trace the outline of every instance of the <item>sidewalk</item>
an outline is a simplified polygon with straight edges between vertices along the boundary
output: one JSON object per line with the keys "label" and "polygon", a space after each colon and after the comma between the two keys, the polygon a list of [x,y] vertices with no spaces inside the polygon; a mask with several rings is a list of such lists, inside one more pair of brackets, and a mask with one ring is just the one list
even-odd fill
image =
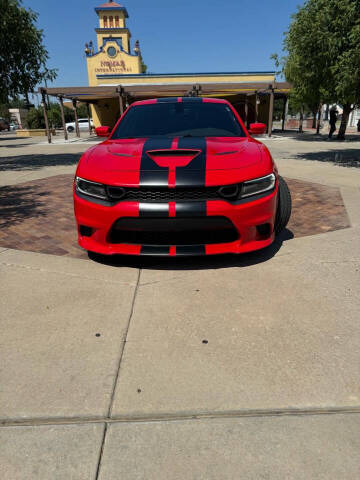
{"label": "sidewalk", "polygon": [[[180,260],[156,260],[116,259],[107,263],[13,249],[0,246],[0,305],[1,317],[0,364],[0,477],[6,479],[111,479],[202,480],[236,479],[353,480],[359,477],[360,425],[359,285],[360,271],[360,170],[319,161],[307,162],[307,155],[321,151],[317,143],[268,140],[282,176],[334,188],[340,192],[351,227],[321,234],[282,240],[267,250],[239,257]],[[0,162],[13,185],[22,184],[24,171],[33,179],[74,172],[75,164],[49,166],[48,156],[55,161],[59,146],[53,146],[41,154],[43,165],[36,159],[15,160],[32,154],[20,146],[12,161]],[[67,144],[65,154],[78,148]]]}

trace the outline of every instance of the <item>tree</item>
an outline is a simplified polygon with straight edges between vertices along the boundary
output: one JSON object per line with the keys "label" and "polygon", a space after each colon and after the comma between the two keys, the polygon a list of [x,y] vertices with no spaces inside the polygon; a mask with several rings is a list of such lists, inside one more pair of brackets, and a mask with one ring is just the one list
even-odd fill
{"label": "tree", "polygon": [[[31,108],[28,113],[26,119],[27,127],[31,129],[45,128],[45,122],[43,112],[43,108],[39,106],[40,107],[35,108]],[[62,123],[61,112],[59,103],[55,102],[51,102],[48,108],[47,107],[49,123],[52,128],[62,128]],[[73,122],[75,118],[74,110],[64,105],[64,109],[65,123],[69,122]],[[86,104],[80,103],[77,108],[78,118],[87,118],[87,109]]]}
{"label": "tree", "polygon": [[3,104],[4,105],[0,105],[0,118],[3,118],[7,120],[8,122],[10,119],[10,115],[8,106]]}
{"label": "tree", "polygon": [[60,107],[58,103],[52,103],[50,104],[50,108],[48,111],[48,117],[50,125],[55,128],[59,128],[62,127],[62,120]]}
{"label": "tree", "polygon": [[[26,117],[26,123],[28,128],[33,129],[41,129],[45,128],[45,123],[43,111],[43,108],[39,106],[40,107],[32,108],[30,109]],[[51,103],[48,111],[48,115],[49,123],[52,128],[58,128],[62,127],[62,123],[60,107],[58,103]],[[72,121],[71,117],[70,119],[66,121]]]}
{"label": "tree", "polygon": [[342,105],[344,111],[338,136],[339,140],[344,138],[350,112],[360,101],[360,0],[307,0],[293,17],[284,41],[284,50],[288,55],[282,59],[282,70],[286,78],[293,86],[292,94],[298,101],[307,106],[313,111],[318,111],[323,103],[337,103]]}
{"label": "tree", "polygon": [[21,0],[0,0],[0,103],[8,104],[9,99],[14,99],[23,94],[28,102],[28,92],[32,92],[39,83],[44,80],[54,80],[57,74],[55,69],[47,69],[46,64],[49,57],[48,53],[43,44],[43,31],[37,29],[35,24],[37,20],[38,15],[30,9],[27,9],[21,6]]}
{"label": "tree", "polygon": [[45,128],[45,122],[42,108],[40,107],[36,107],[38,108],[31,108],[27,114],[26,118],[26,122],[27,128],[32,129],[41,129]]}
{"label": "tree", "polygon": [[[87,118],[88,114],[87,107],[85,103],[80,103],[77,108],[78,118]],[[74,113],[73,114],[74,116]]]}
{"label": "tree", "polygon": [[338,0],[337,8],[333,11],[329,13],[334,30],[334,34],[329,40],[330,55],[336,59],[332,66],[332,72],[334,80],[335,99],[343,108],[341,123],[338,135],[338,139],[344,139],[349,116],[352,110],[360,104],[360,0]]}
{"label": "tree", "polygon": [[142,56],[141,59],[141,73],[143,74],[147,72],[147,66],[144,62]]}

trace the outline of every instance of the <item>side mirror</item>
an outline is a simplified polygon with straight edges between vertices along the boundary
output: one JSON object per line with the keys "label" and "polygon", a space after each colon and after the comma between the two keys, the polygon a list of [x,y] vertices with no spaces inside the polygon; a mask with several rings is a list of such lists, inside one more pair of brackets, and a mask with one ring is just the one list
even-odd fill
{"label": "side mirror", "polygon": [[110,127],[106,126],[101,126],[99,127],[95,128],[97,136],[102,137],[107,137],[109,136],[111,132],[110,131]]}
{"label": "side mirror", "polygon": [[252,135],[260,135],[265,133],[266,131],[266,125],[263,123],[251,123],[250,126],[249,133]]}

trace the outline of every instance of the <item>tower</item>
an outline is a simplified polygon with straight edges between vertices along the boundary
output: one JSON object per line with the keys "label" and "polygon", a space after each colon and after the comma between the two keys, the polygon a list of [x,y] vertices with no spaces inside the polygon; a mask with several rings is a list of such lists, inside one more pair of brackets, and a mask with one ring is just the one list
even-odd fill
{"label": "tower", "polygon": [[134,53],[131,53],[131,43],[130,45],[131,34],[126,24],[126,20],[129,16],[126,8],[113,0],[108,1],[95,8],[95,11],[98,16],[99,26],[95,28],[96,36],[96,49],[91,42],[85,44],[85,53],[87,60],[89,86],[95,86],[114,83],[114,76],[141,74],[141,54],[137,41],[134,49]]}
{"label": "tower", "polygon": [[95,10],[99,18],[99,28],[95,29],[97,36],[97,42],[98,50],[105,47],[106,43],[114,39],[118,46],[128,53],[130,53],[130,33],[126,25],[126,19],[129,17],[126,8],[114,1],[111,0],[95,8]]}
{"label": "tower", "polygon": [[[139,46],[139,42],[136,42],[132,54],[130,41],[131,35],[126,23],[128,17],[128,13],[125,7],[113,0],[109,0],[94,9],[98,17],[99,25],[95,30],[96,34],[96,45],[91,42],[85,44],[85,52],[87,63],[89,86],[116,85],[121,85],[123,76],[131,77],[135,77],[141,73],[141,54]],[[102,125],[113,126],[119,117],[119,102],[117,98],[104,98],[99,100],[91,106],[93,120],[96,127]]]}

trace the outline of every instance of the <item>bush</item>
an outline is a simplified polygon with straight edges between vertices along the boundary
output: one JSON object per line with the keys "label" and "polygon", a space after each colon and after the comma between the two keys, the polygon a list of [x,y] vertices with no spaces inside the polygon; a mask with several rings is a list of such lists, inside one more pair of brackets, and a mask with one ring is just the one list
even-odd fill
{"label": "bush", "polygon": [[49,124],[53,127],[57,128],[61,128],[62,126],[62,122],[60,106],[56,103],[52,103],[51,105],[50,103],[50,108],[48,111]]}
{"label": "bush", "polygon": [[26,117],[26,122],[27,128],[32,129],[40,129],[45,128],[45,121],[44,119],[42,107],[37,107],[39,108],[31,108],[28,113]]}
{"label": "bush", "polygon": [[3,118],[7,120],[8,121],[10,120],[10,116],[8,106],[4,104],[1,104],[0,107],[0,118]]}
{"label": "bush", "polygon": [[[45,122],[43,112],[43,108],[39,106],[39,107],[30,109],[27,115],[26,119],[27,127],[31,129],[45,128]],[[49,126],[53,128],[62,128],[62,122],[60,106],[58,103],[50,103],[50,107],[48,110],[48,114]],[[71,122],[75,120],[74,111],[71,109],[64,107],[65,122]],[[82,104],[78,108],[78,118],[87,118],[87,110],[86,105]]]}

